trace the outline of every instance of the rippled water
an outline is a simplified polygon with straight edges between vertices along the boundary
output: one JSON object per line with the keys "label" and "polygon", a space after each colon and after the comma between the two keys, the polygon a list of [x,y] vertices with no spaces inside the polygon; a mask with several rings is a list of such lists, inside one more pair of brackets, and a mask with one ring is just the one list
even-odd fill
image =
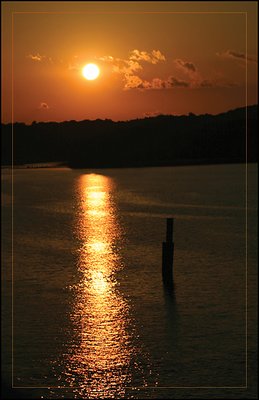
{"label": "rippled water", "polygon": [[[4,381],[9,382],[11,374],[18,394],[38,398],[160,398],[213,397],[223,393],[228,398],[241,397],[249,390],[249,399],[254,397],[253,372],[256,358],[255,341],[256,255],[257,243],[256,220],[257,214],[256,165],[248,166],[248,190],[246,190],[246,165],[219,165],[213,166],[101,170],[97,171],[60,169],[14,170],[14,195],[12,203],[11,188],[11,170],[4,170],[2,176],[2,199],[4,267],[3,279],[4,361]],[[163,287],[161,276],[161,245],[165,238],[165,221],[168,216],[175,216],[175,234],[174,290],[170,292]],[[246,309],[248,305],[249,346],[247,347]],[[246,386],[246,371],[248,375],[249,389],[238,389]],[[13,242],[11,212],[13,203]],[[249,233],[246,237],[246,212]],[[13,303],[13,325],[11,317]]]}

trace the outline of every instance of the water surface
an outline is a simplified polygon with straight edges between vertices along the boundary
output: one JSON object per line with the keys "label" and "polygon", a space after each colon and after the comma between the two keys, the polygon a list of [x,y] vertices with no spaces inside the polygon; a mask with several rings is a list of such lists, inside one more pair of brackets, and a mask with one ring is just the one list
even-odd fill
{"label": "water surface", "polygon": [[[10,170],[3,170],[3,238],[4,260],[3,286],[5,332],[4,368],[6,382],[11,374],[11,337],[13,337],[13,383],[28,395],[46,398],[173,398],[226,396],[235,398],[248,392],[236,388],[246,386],[246,369],[247,365],[251,387],[255,359],[255,333],[254,329],[256,281],[256,220],[257,214],[256,165],[248,166],[248,191],[246,187],[246,165],[207,166],[101,170],[77,170],[61,169],[13,170],[14,196],[12,201]],[[161,276],[161,246],[165,236],[165,219],[171,216],[175,217],[175,230],[174,291],[168,292],[163,286]],[[247,287],[250,335],[248,345],[248,366],[246,362],[246,304]],[[11,217],[13,203],[13,270],[11,244]],[[11,298],[13,298],[13,336],[11,330]],[[252,387],[247,398],[253,398],[255,392]],[[246,214],[248,226],[248,236],[246,236]]]}

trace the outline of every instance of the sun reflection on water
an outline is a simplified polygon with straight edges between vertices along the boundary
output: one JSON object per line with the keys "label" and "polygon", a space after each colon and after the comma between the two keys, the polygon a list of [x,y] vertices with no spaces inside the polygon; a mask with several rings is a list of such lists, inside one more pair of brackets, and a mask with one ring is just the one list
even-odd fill
{"label": "sun reflection on water", "polygon": [[130,323],[128,303],[118,292],[117,288],[116,273],[123,267],[119,255],[119,245],[122,239],[121,231],[116,218],[116,211],[112,198],[112,192],[114,188],[114,182],[109,178],[101,175],[91,174],[81,175],[79,182],[80,211],[77,226],[77,232],[81,245],[79,251],[78,269],[81,275],[81,280],[74,289],[76,293],[73,312],[71,316],[76,330],[77,340],[67,362],[67,380],[70,385],[83,387],[76,393],[94,398],[111,398],[123,395],[125,391],[124,387],[130,380],[129,366],[133,350],[131,344],[128,327]]}

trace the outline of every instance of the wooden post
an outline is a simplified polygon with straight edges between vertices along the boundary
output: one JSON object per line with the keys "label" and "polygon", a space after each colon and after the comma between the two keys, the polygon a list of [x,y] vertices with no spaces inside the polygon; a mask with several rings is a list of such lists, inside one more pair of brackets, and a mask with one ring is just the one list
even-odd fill
{"label": "wooden post", "polygon": [[166,242],[172,242],[173,240],[173,225],[174,219],[172,218],[167,218],[167,225],[166,238]]}
{"label": "wooden post", "polygon": [[162,253],[162,275],[164,284],[169,287],[173,285],[173,264],[174,252],[173,231],[173,225],[174,219],[172,218],[167,218],[167,219],[166,242],[163,242]]}

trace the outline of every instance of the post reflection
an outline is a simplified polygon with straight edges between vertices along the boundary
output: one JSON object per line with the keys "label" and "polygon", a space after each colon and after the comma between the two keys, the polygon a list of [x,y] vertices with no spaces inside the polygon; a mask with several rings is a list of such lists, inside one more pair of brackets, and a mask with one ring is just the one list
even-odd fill
{"label": "post reflection", "polygon": [[80,201],[79,214],[77,226],[77,233],[81,243],[79,254],[78,268],[81,275],[80,281],[76,288],[76,295],[72,317],[77,336],[77,340],[69,360],[69,369],[66,374],[70,384],[84,387],[80,393],[93,398],[113,398],[124,394],[124,388],[129,378],[129,367],[132,350],[127,329],[129,322],[128,304],[118,293],[117,287],[116,274],[122,266],[118,250],[121,238],[120,228],[116,220],[116,211],[112,198],[112,193],[114,189],[114,185],[111,179],[102,175],[89,174],[80,176],[78,193]]}

